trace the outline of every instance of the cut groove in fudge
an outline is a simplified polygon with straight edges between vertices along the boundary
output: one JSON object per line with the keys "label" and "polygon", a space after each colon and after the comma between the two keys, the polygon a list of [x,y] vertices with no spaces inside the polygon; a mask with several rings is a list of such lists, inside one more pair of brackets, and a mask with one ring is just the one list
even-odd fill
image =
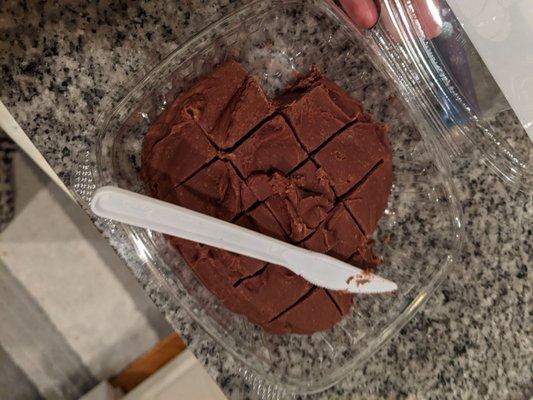
{"label": "cut groove in fudge", "polygon": [[387,150],[382,143],[383,132],[381,131],[386,129],[380,124],[372,123],[357,123],[345,129],[316,154],[314,158],[321,167],[325,170],[329,177],[337,196],[341,196],[348,191],[362,179],[373,166],[386,156]]}
{"label": "cut groove in fudge", "polygon": [[199,171],[186,181],[170,191],[164,200],[201,213],[225,220],[230,220],[243,210],[251,206],[256,200],[248,187],[235,172],[231,164],[217,159],[215,162],[204,168]]}
{"label": "cut groove in fudge", "polygon": [[392,184],[392,164],[390,158],[386,157],[372,172],[354,191],[350,193],[344,201],[344,203],[349,211],[360,226],[363,232],[367,235],[371,235],[374,231],[387,206],[389,196]]}
{"label": "cut groove in fudge", "polygon": [[368,246],[360,248],[356,253],[349,258],[347,262],[361,269],[374,271],[378,265],[383,261],[377,256],[373,253],[372,242]]}
{"label": "cut groove in fudge", "polygon": [[327,219],[316,229],[315,233],[303,242],[302,246],[310,250],[330,255],[341,260],[344,260],[351,256],[356,250],[366,244],[366,239],[351,216],[342,203],[341,203],[329,214]]}
{"label": "cut groove in fudge", "polygon": [[325,291],[327,295],[333,303],[334,304],[336,308],[339,313],[339,314],[343,315],[343,313],[339,305],[332,296],[329,289],[328,291],[327,288]]}
{"label": "cut groove in fudge", "polygon": [[[350,121],[342,111],[338,109],[331,99],[326,89],[323,85],[317,85],[308,92],[301,94],[290,94],[281,99],[281,112],[287,119],[295,134],[306,150],[310,153],[317,147]],[[317,110],[312,108],[317,106]]]}
{"label": "cut groove in fudge", "polygon": [[269,99],[267,99],[259,85],[252,76],[248,76],[241,86],[226,105],[220,114],[213,127],[207,134],[212,141],[221,149],[229,149],[248,134],[253,128],[272,114],[274,110],[274,108]]}
{"label": "cut groove in fudge", "polygon": [[216,155],[216,151],[206,138],[201,130],[193,120],[189,119],[184,119],[172,127],[171,133],[159,141],[154,146],[149,157],[143,165],[143,177],[149,188],[152,195],[158,198],[164,198],[172,188],[179,185],[190,177],[213,159]]}
{"label": "cut groove in fudge", "polygon": [[362,114],[366,114],[365,119],[371,116],[365,112],[361,102],[353,98],[337,84],[331,80],[323,76],[316,64],[313,64],[309,73],[288,87],[287,93],[296,93],[308,90],[319,84],[324,85],[329,92],[330,96],[335,103],[337,107],[347,115],[351,121],[358,119]]}
{"label": "cut groove in fudge", "polygon": [[350,216],[357,227],[360,233],[364,236],[367,236],[362,228],[362,227],[358,221],[353,215],[349,209],[348,209],[344,203],[342,203]]}
{"label": "cut groove in fudge", "polygon": [[269,264],[264,272],[253,278],[243,281],[234,291],[254,305],[258,305],[261,310],[261,315],[254,318],[266,324],[298,301],[304,294],[308,292],[312,285],[304,279],[281,266],[273,264]]}
{"label": "cut groove in fudge", "polygon": [[267,263],[265,266],[260,269],[256,271],[252,274],[244,276],[233,283],[233,285],[235,288],[237,287],[245,281],[249,279],[255,278],[257,276],[263,273],[266,269],[268,265]]}
{"label": "cut groove in fudge", "polygon": [[338,136],[344,132],[346,130],[357,123],[358,123],[358,121],[354,121],[347,124],[343,127],[337,131],[329,138],[322,143],[314,150],[308,153],[308,154],[310,158],[317,167],[319,168],[321,167],[314,157],[317,154]]}
{"label": "cut groove in fudge", "polygon": [[182,121],[191,119],[198,123],[199,128],[205,133],[210,133],[223,111],[247,78],[248,74],[240,64],[234,61],[230,60],[194,83],[192,87],[178,96],[163,112],[150,127],[143,141],[142,160],[143,165],[147,160],[154,146],[171,132],[172,127]]}
{"label": "cut groove in fudge", "polygon": [[[255,275],[259,275],[258,271],[264,272],[266,264],[265,262],[242,256],[211,247],[176,238],[170,238],[171,244],[178,249],[193,271],[203,283],[233,311],[241,313],[246,313],[252,311],[254,304],[249,304],[249,301],[234,290],[233,283],[244,277]],[[237,263],[231,261],[232,257]],[[234,268],[243,266],[246,268]],[[258,310],[253,310],[253,312],[258,312]],[[247,258],[248,262],[244,263]]]}
{"label": "cut groove in fudge", "polygon": [[278,319],[295,307],[297,306],[308,298],[317,288],[316,286],[311,286],[313,287],[309,288],[307,292],[303,293],[295,302],[291,304],[280,312],[269,321],[269,323],[271,323]]}
{"label": "cut groove in fudge", "polygon": [[309,292],[305,298],[279,316],[269,324],[265,326],[265,330],[272,333],[281,334],[291,333],[300,334],[311,334],[317,331],[325,330],[330,328],[341,320],[342,316],[324,289],[316,288]]}
{"label": "cut groove in fudge", "polygon": [[180,252],[193,272],[203,284],[206,287],[230,310],[239,313],[258,312],[258,310],[235,292],[231,282],[236,276],[227,273],[229,270],[226,265],[222,263],[211,253],[214,248],[197,244],[179,239],[173,238],[173,244]]}
{"label": "cut groove in fudge", "polygon": [[282,117],[278,115],[266,122],[251,136],[244,141],[238,148],[228,155],[229,158],[244,178],[248,178],[252,173],[257,172],[263,173],[277,171],[284,173],[288,173],[299,164],[306,159],[307,155],[296,140],[290,128]]}
{"label": "cut groove in fudge", "polygon": [[249,76],[246,70],[237,62],[230,60],[220,66],[204,77],[198,80],[185,94],[181,96],[186,112],[196,120],[205,133],[211,134],[217,123],[235,95],[243,85],[244,82]]}
{"label": "cut groove in fudge", "polygon": [[324,220],[333,207],[334,195],[324,173],[315,166],[313,162],[308,161],[287,177],[277,172],[270,175],[266,174],[257,174],[249,177],[247,183],[251,190],[260,201],[264,201],[287,235],[295,242],[299,241],[310,235],[316,227]]}
{"label": "cut groove in fudge", "polygon": [[296,136],[308,152],[312,152],[320,145],[348,123],[357,119],[363,112],[363,105],[349,96],[337,85],[321,75],[315,64],[309,74],[297,82],[283,95],[278,99],[281,109],[281,113],[286,117]]}
{"label": "cut groove in fudge", "polygon": [[329,290],[326,289],[325,291],[331,301],[335,306],[335,307],[339,313],[340,314],[342,315],[343,313],[340,307],[335,300],[331,294]]}
{"label": "cut groove in fudge", "polygon": [[354,302],[354,294],[352,293],[340,291],[325,290],[328,296],[332,301],[339,312],[340,315],[343,316],[347,314],[350,310]]}
{"label": "cut groove in fudge", "polygon": [[264,203],[260,203],[259,205],[241,216],[234,223],[241,226],[272,237],[277,239],[286,241],[287,239],[284,231]]}
{"label": "cut groove in fudge", "polygon": [[254,275],[265,268],[267,264],[266,262],[249,257],[240,255],[221,249],[174,237],[168,237],[169,243],[178,250],[184,259],[189,265],[197,263],[200,258],[209,258],[213,259],[218,271],[222,275],[233,284],[241,280]]}
{"label": "cut groove in fudge", "polygon": [[326,173],[319,167],[316,164],[312,159],[308,159],[303,165],[293,172],[291,173],[291,177],[297,186],[308,195],[321,195],[331,201],[335,201],[335,196]]}
{"label": "cut groove in fudge", "polygon": [[343,195],[338,197],[337,196],[337,200],[342,201],[352,196],[367,180],[375,171],[379,169],[384,162],[384,160],[379,160],[351,189]]}

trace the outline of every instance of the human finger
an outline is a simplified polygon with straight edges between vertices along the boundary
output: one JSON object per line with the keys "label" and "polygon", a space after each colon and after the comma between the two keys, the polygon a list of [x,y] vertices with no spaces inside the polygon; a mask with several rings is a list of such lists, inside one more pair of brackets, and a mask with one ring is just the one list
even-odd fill
{"label": "human finger", "polygon": [[437,37],[441,33],[442,27],[442,19],[440,13],[440,9],[439,0],[411,0],[411,4],[419,22],[424,35],[428,40]]}
{"label": "human finger", "polygon": [[358,26],[363,29],[367,29],[373,27],[377,23],[379,15],[374,0],[339,0],[343,8],[352,21]]}

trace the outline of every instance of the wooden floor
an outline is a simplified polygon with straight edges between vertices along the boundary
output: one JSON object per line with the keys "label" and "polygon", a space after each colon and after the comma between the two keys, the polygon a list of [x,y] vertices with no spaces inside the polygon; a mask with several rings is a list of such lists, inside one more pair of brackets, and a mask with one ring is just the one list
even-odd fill
{"label": "wooden floor", "polygon": [[183,351],[186,347],[185,343],[181,340],[177,333],[172,333],[154,346],[153,348],[135,360],[117,375],[109,380],[112,386],[119,388],[125,393],[130,391],[153,374]]}

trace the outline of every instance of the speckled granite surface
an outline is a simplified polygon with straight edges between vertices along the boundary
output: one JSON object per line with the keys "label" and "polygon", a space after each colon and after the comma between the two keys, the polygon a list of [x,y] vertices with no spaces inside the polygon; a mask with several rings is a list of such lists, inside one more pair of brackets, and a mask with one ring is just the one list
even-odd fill
{"label": "speckled granite surface", "polygon": [[[533,264],[532,228],[533,198],[510,190],[475,160],[457,160],[453,173],[463,205],[467,239],[461,258],[455,271],[422,311],[365,367],[329,390],[311,398],[503,398],[522,399],[532,395],[532,348],[530,338],[531,301],[531,279],[527,269]],[[90,139],[83,134],[102,110],[102,101],[119,87],[143,65],[154,63],[210,21],[239,6],[243,2],[189,0],[180,2],[116,2],[102,1],[89,5],[81,1],[68,1],[57,7],[49,2],[4,1],[0,10],[0,77],[1,99],[60,176],[69,184],[79,149]],[[153,299],[177,328],[192,350],[229,396],[236,399],[248,398],[248,386],[244,384],[238,365],[183,312],[175,309],[143,272],[132,250],[117,233],[110,241],[125,260]],[[505,130],[512,139],[530,147],[512,113],[503,113],[494,119],[494,127]]]}

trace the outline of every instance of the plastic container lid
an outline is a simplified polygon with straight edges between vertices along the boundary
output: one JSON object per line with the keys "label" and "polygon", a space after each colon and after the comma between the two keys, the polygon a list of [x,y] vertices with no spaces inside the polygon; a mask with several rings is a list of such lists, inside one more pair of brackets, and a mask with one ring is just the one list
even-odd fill
{"label": "plastic container lid", "polygon": [[[447,9],[453,12],[458,18],[451,20],[459,22],[452,25],[453,29],[447,30],[459,37],[464,37],[463,32],[468,35],[477,52],[490,70],[501,90],[510,103],[528,134],[533,142],[533,48],[530,44],[530,39],[533,35],[533,2],[525,0],[503,2],[499,0],[473,0],[467,1],[449,0]],[[491,100],[495,97],[486,96]],[[479,98],[480,102],[486,100]]]}
{"label": "plastic container lid", "polygon": [[[494,61],[497,57],[492,53],[505,44],[497,43],[515,38],[519,34],[499,33],[500,17],[509,19],[511,14],[499,1],[474,1],[470,2],[425,0],[380,0],[381,14],[379,23],[369,32],[372,46],[377,46],[386,59],[386,66],[398,82],[397,87],[405,97],[411,99],[412,111],[423,119],[427,127],[426,138],[429,142],[446,150],[452,163],[454,157],[463,155],[482,159],[493,171],[510,184],[524,191],[531,191],[533,181],[531,172],[533,149],[526,133],[513,144],[508,139],[506,129],[493,130],[490,120],[494,113],[509,108],[463,27],[463,22],[470,31],[487,59],[500,76],[505,65],[514,72],[526,68],[532,61],[525,56],[500,65]],[[514,88],[512,102],[520,111],[531,106],[532,102],[522,96],[531,82],[527,81]],[[512,25],[515,30],[526,31],[529,22],[533,28],[533,22],[526,19],[513,24],[509,21],[504,22],[509,31]],[[428,39],[424,31],[428,31],[428,19],[440,27],[438,36]],[[531,128],[528,113],[521,112],[522,122],[526,128]],[[477,5],[478,11],[486,13],[478,19],[468,18]],[[464,20],[459,22],[452,9],[458,10]],[[474,28],[488,33],[485,38],[477,35]],[[531,9],[531,3],[523,9]],[[495,24],[491,31],[490,24]]]}

